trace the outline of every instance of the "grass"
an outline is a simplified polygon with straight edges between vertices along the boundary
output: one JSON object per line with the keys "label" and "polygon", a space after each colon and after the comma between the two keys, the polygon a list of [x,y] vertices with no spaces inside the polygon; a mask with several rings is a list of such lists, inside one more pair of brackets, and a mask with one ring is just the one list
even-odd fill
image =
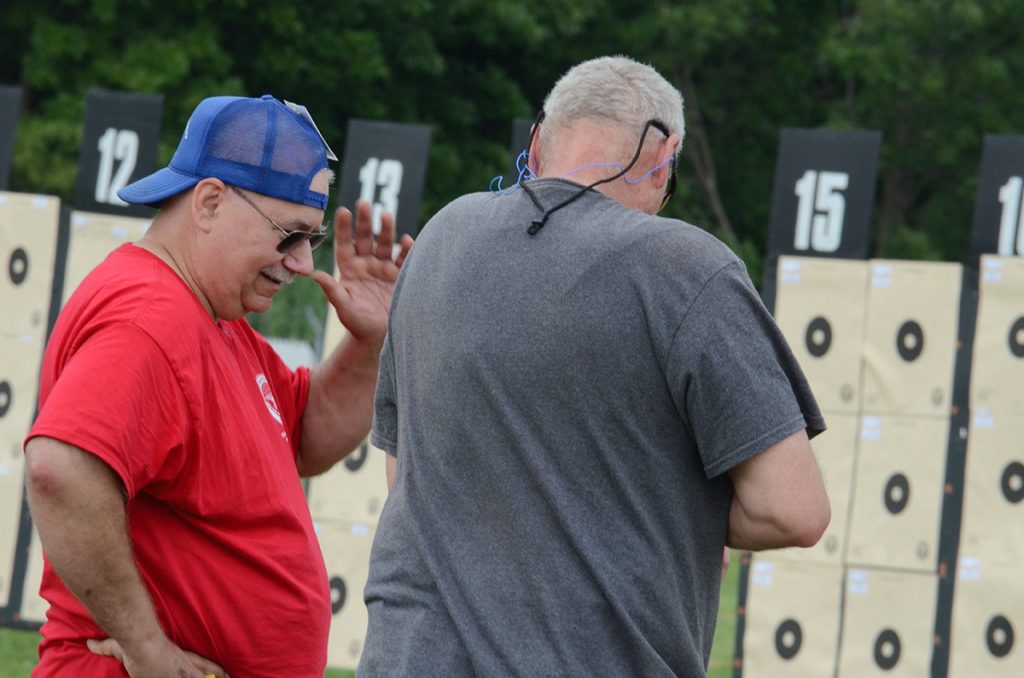
{"label": "grass", "polygon": [[[723,587],[716,635],[709,663],[708,678],[728,678],[732,675],[731,671],[736,623],[737,595],[737,583],[739,571],[739,553],[734,553],[731,566]],[[38,641],[38,633],[0,628],[0,678],[27,678],[36,662],[36,648]],[[325,678],[353,678],[354,672],[336,669],[328,669],[325,674]]]}

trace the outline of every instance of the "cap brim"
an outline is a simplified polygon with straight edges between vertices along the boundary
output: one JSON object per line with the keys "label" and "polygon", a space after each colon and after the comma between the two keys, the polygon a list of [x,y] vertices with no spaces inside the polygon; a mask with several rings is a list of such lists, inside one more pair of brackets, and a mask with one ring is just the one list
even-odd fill
{"label": "cap brim", "polygon": [[167,167],[128,185],[118,191],[116,195],[129,204],[141,204],[155,207],[164,200],[192,187],[199,182],[200,178],[177,171],[171,168]]}

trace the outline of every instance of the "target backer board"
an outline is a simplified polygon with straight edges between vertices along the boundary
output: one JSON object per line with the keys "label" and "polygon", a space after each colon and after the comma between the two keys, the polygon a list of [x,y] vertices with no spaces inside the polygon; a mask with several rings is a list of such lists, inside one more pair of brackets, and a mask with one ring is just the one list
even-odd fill
{"label": "target backer board", "polygon": [[39,595],[43,569],[43,558],[42,549],[38,534],[33,525],[28,552],[28,561],[25,574],[21,606],[16,620],[28,623],[43,624],[46,620],[46,612],[49,607],[49,603]]}
{"label": "target backer board", "polygon": [[368,620],[363,594],[368,575],[369,560],[374,531],[370,525],[356,522],[319,520],[314,522],[326,566],[331,594],[332,617],[328,645],[328,665],[332,667],[354,669],[357,665],[361,656]]}
{"label": "target backer board", "polygon": [[979,299],[972,358],[970,397],[971,409],[982,408],[1024,414],[1024,303],[1024,258],[984,255],[980,261]]}
{"label": "target backer board", "polygon": [[16,136],[16,131],[21,105],[21,87],[0,85],[0,191],[7,190],[8,186]]}
{"label": "target backer board", "polygon": [[366,199],[372,204],[374,218],[373,233],[380,233],[380,213],[387,210],[395,216],[398,234],[416,235],[419,228],[419,213],[426,173],[431,131],[427,126],[353,119],[349,121],[343,163],[338,205],[354,210],[356,199]]}
{"label": "target backer board", "polygon": [[0,333],[20,334],[28,332],[45,336],[53,277],[55,267],[60,205],[58,197],[0,192],[0,307],[4,310],[0,317]]}
{"label": "target backer board", "polygon": [[1024,414],[1007,414],[985,409],[977,409],[972,412],[971,432],[968,442],[960,544],[960,561],[967,559],[976,566],[995,566],[1024,572]]}
{"label": "target backer board", "polygon": [[1024,582],[1021,577],[1020,565],[1009,568],[1000,568],[972,563],[969,559],[961,559],[953,610],[949,678],[975,678],[981,676],[1024,676],[1024,653],[1020,644],[1024,641]]}
{"label": "target backer board", "polygon": [[828,412],[857,413],[860,407],[861,353],[864,338],[868,271],[868,262],[783,256],[779,258],[774,318],[786,337],[810,384],[821,409]]}
{"label": "target backer board", "polygon": [[86,109],[75,190],[75,208],[84,211],[142,217],[148,217],[152,212],[151,208],[140,205],[127,205],[116,195],[118,190],[156,170],[163,101],[163,96],[100,90],[89,90],[86,94]]}
{"label": "target backer board", "polygon": [[843,630],[837,675],[841,678],[865,678],[873,676],[918,678],[930,675],[933,646],[933,635],[936,606],[937,579],[936,575],[852,568],[847,573],[843,611]]}
{"label": "target backer board", "polygon": [[64,304],[89,272],[105,259],[107,255],[122,244],[140,239],[146,232],[151,224],[151,220],[116,215],[73,211],[70,220],[70,234],[63,293]]}
{"label": "target backer board", "polygon": [[838,566],[791,562],[768,555],[755,554],[751,562],[746,602],[742,671],[745,678],[784,676],[816,678],[833,675],[840,633],[840,606],[842,591],[842,568]]}
{"label": "target backer board", "polygon": [[956,354],[962,270],[960,265],[952,263],[873,260],[871,264],[863,358],[864,371],[862,408],[865,413],[948,416],[951,410],[953,381]]}
{"label": "target backer board", "polygon": [[315,519],[356,521],[376,525],[387,494],[385,453],[364,441],[357,449],[327,472],[310,480],[308,494],[309,510]]}
{"label": "target backer board", "polygon": [[948,442],[949,422],[944,418],[863,416],[862,420],[852,503],[846,563],[853,565],[932,572],[936,572]]}
{"label": "target backer board", "polygon": [[857,445],[859,418],[852,414],[826,412],[825,416],[828,426],[827,432],[814,438],[810,443],[820,468],[831,507],[831,521],[824,534],[815,546],[808,548],[790,548],[773,551],[772,557],[781,560],[830,564],[838,567],[843,564],[846,550],[851,490]]}

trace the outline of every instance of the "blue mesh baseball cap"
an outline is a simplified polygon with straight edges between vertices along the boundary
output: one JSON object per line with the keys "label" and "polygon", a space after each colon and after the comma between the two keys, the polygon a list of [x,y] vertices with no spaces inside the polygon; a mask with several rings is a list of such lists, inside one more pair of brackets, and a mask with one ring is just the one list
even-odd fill
{"label": "blue mesh baseball cap", "polygon": [[328,157],[333,155],[303,107],[287,106],[268,94],[258,98],[224,96],[210,97],[200,102],[192,114],[169,166],[130,184],[118,191],[118,196],[127,203],[157,206],[164,200],[192,187],[205,178],[214,177],[232,185],[275,198],[326,209],[328,195],[308,190],[313,177],[328,166]]}

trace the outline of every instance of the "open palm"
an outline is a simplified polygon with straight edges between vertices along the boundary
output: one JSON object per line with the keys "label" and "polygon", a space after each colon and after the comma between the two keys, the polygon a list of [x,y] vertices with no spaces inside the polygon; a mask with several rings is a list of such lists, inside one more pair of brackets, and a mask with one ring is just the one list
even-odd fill
{"label": "open palm", "polygon": [[324,271],[315,271],[313,277],[323,290],[342,323],[355,339],[366,342],[382,342],[387,328],[387,317],[398,272],[414,241],[408,234],[401,238],[397,256],[393,256],[396,234],[393,214],[384,211],[381,216],[381,230],[375,241],[372,232],[372,208],[367,200],[359,200],[356,204],[356,224],[352,229],[353,214],[346,208],[336,210],[334,219],[335,237],[334,251],[337,270],[337,278]]}

